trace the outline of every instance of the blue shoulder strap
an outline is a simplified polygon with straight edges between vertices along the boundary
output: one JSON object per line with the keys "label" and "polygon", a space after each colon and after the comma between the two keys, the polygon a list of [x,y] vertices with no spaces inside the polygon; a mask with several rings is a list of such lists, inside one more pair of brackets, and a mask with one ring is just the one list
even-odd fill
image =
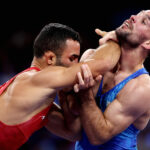
{"label": "blue shoulder strap", "polygon": [[[124,85],[132,79],[137,77],[143,74],[149,74],[145,68],[142,68],[138,70],[126,78],[118,84],[112,88],[112,89],[105,93],[105,94],[111,91],[112,90],[114,90],[117,86],[117,94],[124,86]],[[103,79],[103,77],[99,87],[96,97],[100,97],[102,93]]]}
{"label": "blue shoulder strap", "polygon": [[118,94],[120,90],[124,87],[126,83],[135,78],[143,74],[148,74],[148,73],[145,68],[142,68],[138,70],[126,78],[114,87],[110,90],[108,92],[115,89],[116,91],[115,90],[116,96]]}
{"label": "blue shoulder strap", "polygon": [[102,79],[97,93],[96,97],[99,97],[101,95],[102,91],[103,81],[103,76]]}

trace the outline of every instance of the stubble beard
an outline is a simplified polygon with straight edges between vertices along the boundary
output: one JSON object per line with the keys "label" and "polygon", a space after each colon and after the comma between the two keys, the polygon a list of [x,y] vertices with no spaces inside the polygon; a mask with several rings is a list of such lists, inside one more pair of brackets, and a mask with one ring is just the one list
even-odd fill
{"label": "stubble beard", "polygon": [[138,37],[135,36],[130,32],[125,31],[120,28],[117,28],[116,31],[117,39],[118,39],[120,44],[123,46],[125,45],[126,46],[130,48],[137,48],[135,47],[139,46],[139,41]]}

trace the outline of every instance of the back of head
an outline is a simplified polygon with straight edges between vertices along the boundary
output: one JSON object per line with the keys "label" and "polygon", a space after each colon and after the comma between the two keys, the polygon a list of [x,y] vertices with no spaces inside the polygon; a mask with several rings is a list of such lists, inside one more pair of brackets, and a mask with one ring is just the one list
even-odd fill
{"label": "back of head", "polygon": [[43,28],[38,35],[35,40],[34,43],[33,47],[34,51],[34,56],[36,56],[38,58],[42,57],[46,51],[50,51],[49,50],[55,53],[56,56],[61,55],[62,52],[65,45],[65,43],[67,39],[71,39],[79,42],[80,44],[80,38],[78,32],[77,32],[71,28],[65,25],[57,23],[51,23],[47,25],[43,27]]}

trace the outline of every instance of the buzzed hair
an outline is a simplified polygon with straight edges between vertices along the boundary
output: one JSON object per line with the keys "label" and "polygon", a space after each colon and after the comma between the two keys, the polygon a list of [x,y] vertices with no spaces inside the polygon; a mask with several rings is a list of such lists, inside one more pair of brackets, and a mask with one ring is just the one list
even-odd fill
{"label": "buzzed hair", "polygon": [[35,39],[33,46],[34,52],[34,56],[36,56],[38,58],[42,57],[46,51],[50,51],[49,50],[55,53],[56,56],[61,55],[67,39],[71,39],[80,43],[81,43],[81,40],[78,32],[77,32],[70,27],[62,24],[56,23],[51,23],[47,25],[43,27],[43,28],[40,32]]}

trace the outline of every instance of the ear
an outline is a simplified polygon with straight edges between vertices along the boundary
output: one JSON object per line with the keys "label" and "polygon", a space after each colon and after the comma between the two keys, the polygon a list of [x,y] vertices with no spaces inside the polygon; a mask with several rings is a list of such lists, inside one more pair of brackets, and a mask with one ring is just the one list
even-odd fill
{"label": "ear", "polygon": [[50,65],[55,65],[56,63],[56,57],[55,53],[52,52],[52,51],[49,51],[45,52],[44,56],[45,56],[47,64]]}
{"label": "ear", "polygon": [[145,41],[143,44],[142,42],[142,47],[145,49],[149,49],[150,51],[150,40]]}

